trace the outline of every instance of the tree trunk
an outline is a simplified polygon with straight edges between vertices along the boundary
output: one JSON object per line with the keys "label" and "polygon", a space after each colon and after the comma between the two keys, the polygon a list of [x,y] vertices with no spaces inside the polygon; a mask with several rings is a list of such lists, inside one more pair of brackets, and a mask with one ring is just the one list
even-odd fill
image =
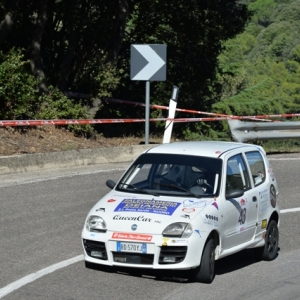
{"label": "tree trunk", "polygon": [[69,0],[71,1],[66,2],[65,13],[64,26],[66,26],[65,31],[65,35],[64,35],[67,46],[61,45],[61,47],[66,47],[63,52],[64,53],[61,63],[58,86],[60,90],[65,91],[67,86],[68,80],[74,59],[76,50],[77,40],[76,27],[74,23],[76,19],[75,14],[76,16],[76,4],[74,0]]}
{"label": "tree trunk", "polygon": [[6,13],[4,18],[0,24],[0,46],[4,42],[12,27],[14,22],[14,18],[15,12],[18,6],[19,0],[14,0],[16,1],[11,0],[9,3],[9,5],[7,13]]}
{"label": "tree trunk", "polygon": [[118,0],[118,11],[116,15],[116,18],[114,26],[114,31],[112,44],[110,48],[111,50],[109,54],[109,61],[115,61],[117,58],[121,47],[125,32],[126,20],[128,13],[128,4],[127,0]]}
{"label": "tree trunk", "polygon": [[41,56],[41,44],[44,32],[45,25],[47,18],[47,14],[48,0],[40,0],[39,3],[38,11],[36,21],[36,29],[34,33],[33,34],[32,42],[30,47],[30,51],[31,59],[30,58],[31,69],[35,77],[40,80],[40,85],[39,87],[41,91],[46,92],[47,92],[47,88],[45,82],[44,83],[45,75],[43,70],[43,66]]}

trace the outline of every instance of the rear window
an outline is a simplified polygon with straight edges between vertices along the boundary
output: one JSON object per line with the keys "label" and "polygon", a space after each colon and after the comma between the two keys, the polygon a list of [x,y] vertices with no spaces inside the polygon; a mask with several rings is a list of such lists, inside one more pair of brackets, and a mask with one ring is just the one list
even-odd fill
{"label": "rear window", "polygon": [[257,186],[261,184],[265,181],[266,177],[266,171],[265,167],[264,160],[259,151],[252,151],[254,152],[249,152],[245,153],[250,169],[254,183],[255,186]]}

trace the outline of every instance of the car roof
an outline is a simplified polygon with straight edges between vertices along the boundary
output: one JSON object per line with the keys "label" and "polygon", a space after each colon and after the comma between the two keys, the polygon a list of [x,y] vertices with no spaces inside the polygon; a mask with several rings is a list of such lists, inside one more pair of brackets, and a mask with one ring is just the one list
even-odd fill
{"label": "car roof", "polygon": [[159,145],[147,150],[146,152],[149,153],[173,154],[190,155],[199,155],[209,157],[220,157],[223,153],[239,148],[248,148],[248,150],[258,150],[259,146],[254,145],[250,144],[233,142],[215,141],[184,141],[186,142],[181,142],[167,143]]}

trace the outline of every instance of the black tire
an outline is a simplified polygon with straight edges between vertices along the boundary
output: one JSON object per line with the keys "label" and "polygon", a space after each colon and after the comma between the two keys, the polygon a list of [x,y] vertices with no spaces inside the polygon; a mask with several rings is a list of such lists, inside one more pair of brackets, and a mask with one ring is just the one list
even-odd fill
{"label": "black tire", "polygon": [[258,259],[268,261],[274,260],[277,256],[278,251],[279,239],[279,232],[277,224],[274,220],[271,220],[267,228],[265,240],[265,244],[264,246],[259,248],[255,248],[255,253]]}
{"label": "black tire", "polygon": [[199,267],[193,270],[191,270],[191,273],[190,280],[203,283],[210,283],[214,280],[215,274],[215,243],[213,239],[209,239],[206,244],[203,251],[201,262]]}

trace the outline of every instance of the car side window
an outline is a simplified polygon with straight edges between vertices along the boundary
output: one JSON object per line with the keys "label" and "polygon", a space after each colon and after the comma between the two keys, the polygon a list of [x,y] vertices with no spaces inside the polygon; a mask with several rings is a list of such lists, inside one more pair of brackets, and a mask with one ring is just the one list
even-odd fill
{"label": "car side window", "polygon": [[245,163],[241,155],[240,154],[232,157],[228,160],[227,165],[226,187],[226,192],[230,192],[232,190],[247,190],[251,188],[249,176]]}
{"label": "car side window", "polygon": [[265,181],[266,177],[265,178],[266,171],[264,161],[262,156],[260,152],[258,151],[252,151],[254,152],[249,152],[245,153],[252,175],[255,187],[261,184]]}

